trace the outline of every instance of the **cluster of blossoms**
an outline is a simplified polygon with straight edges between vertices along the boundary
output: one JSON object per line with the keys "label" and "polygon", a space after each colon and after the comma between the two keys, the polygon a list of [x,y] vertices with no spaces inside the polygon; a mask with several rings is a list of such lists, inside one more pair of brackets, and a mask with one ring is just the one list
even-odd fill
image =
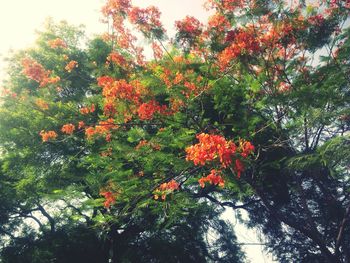
{"label": "cluster of blossoms", "polygon": [[219,13],[216,13],[210,17],[208,21],[208,30],[211,31],[215,30],[216,32],[220,32],[220,33],[225,31],[231,27],[231,25],[230,23],[225,16]]}
{"label": "cluster of blossoms", "polygon": [[148,140],[141,140],[135,148],[135,150],[139,150],[141,148],[145,146],[149,146],[150,147],[154,150],[160,150],[161,148],[161,147],[158,143],[150,142],[146,141]]}
{"label": "cluster of blossoms", "polygon": [[114,119],[110,118],[105,121],[100,121],[97,126],[91,127],[86,127],[85,130],[85,134],[87,137],[87,139],[91,139],[96,135],[104,135],[107,142],[111,141],[112,136],[111,134],[111,130],[115,129],[119,129],[119,126],[114,123]]}
{"label": "cluster of blossoms", "polygon": [[104,207],[108,209],[109,207],[110,209],[110,206],[116,202],[116,195],[110,191],[102,191],[104,192],[100,192],[100,195],[104,197],[105,198]]}
{"label": "cluster of blossoms", "polygon": [[241,8],[245,7],[249,2],[254,2],[256,1],[237,0],[223,0],[219,1],[213,0],[207,0],[206,3],[207,8],[216,8],[227,11],[228,12],[233,12],[238,9]]}
{"label": "cluster of blossoms", "polygon": [[30,58],[25,58],[21,61],[23,68],[23,74],[27,76],[27,78],[31,79],[39,83],[41,88],[49,84],[57,83],[61,79],[57,76],[58,77],[50,77],[50,71],[45,70],[43,66],[41,64],[34,60]]}
{"label": "cluster of blossoms", "polygon": [[72,60],[65,66],[65,70],[70,73],[73,69],[78,67],[78,62],[74,60]]}
{"label": "cluster of blossoms", "polygon": [[152,6],[145,8],[133,7],[128,13],[128,17],[131,23],[136,25],[136,26],[142,33],[154,32],[158,31],[159,32],[163,32],[165,31],[160,21],[160,12],[156,7]]}
{"label": "cluster of blossoms", "polygon": [[217,159],[218,157],[223,167],[226,168],[231,164],[232,158],[236,152],[237,147],[232,141],[228,141],[223,137],[219,135],[213,135],[202,133],[196,136],[199,141],[199,143],[192,146],[186,148],[186,154],[187,152],[186,161],[193,161],[195,165],[204,165],[208,162]]}
{"label": "cluster of blossoms", "polygon": [[221,171],[220,171],[213,169],[212,169],[210,173],[210,174],[205,177],[200,178],[198,181],[201,187],[203,188],[205,187],[205,183],[208,183],[212,185],[217,185],[223,188],[225,183],[221,175]]}
{"label": "cluster of blossoms", "polygon": [[108,0],[104,7],[102,8],[102,12],[106,17],[115,15],[128,11],[131,7],[131,1],[129,0]]}
{"label": "cluster of blossoms", "polygon": [[79,109],[79,112],[84,115],[91,113],[93,113],[95,110],[95,105],[93,104],[91,104],[90,107],[83,107]]}
{"label": "cluster of blossoms", "polygon": [[158,101],[152,100],[146,103],[143,103],[139,106],[138,111],[138,115],[141,121],[142,120],[152,120],[155,113],[159,113],[165,115],[167,114],[167,109],[166,105],[159,105]]}
{"label": "cluster of blossoms", "polygon": [[42,110],[48,110],[49,108],[49,106],[47,102],[40,98],[35,100],[35,104]]}
{"label": "cluster of blossoms", "polygon": [[75,129],[75,125],[74,125],[70,123],[68,124],[66,124],[62,126],[61,131],[66,134],[71,135],[72,135]]}
{"label": "cluster of blossoms", "polygon": [[239,29],[230,32],[230,39],[234,39],[230,46],[225,49],[219,56],[218,60],[221,68],[225,69],[230,63],[234,59],[243,54],[247,54],[252,55],[260,50],[260,45],[256,38],[255,34],[253,30],[245,30]]}
{"label": "cluster of blossoms", "polygon": [[149,100],[148,102],[142,102],[142,98],[147,94],[146,88],[138,81],[132,81],[128,83],[125,79],[115,80],[111,77],[107,76],[103,76],[98,78],[98,85],[102,87],[102,94],[105,98],[104,103],[104,114],[107,116],[114,116],[117,112],[116,108],[118,105],[118,103],[128,103],[129,107],[128,112],[125,112],[124,120],[128,120],[131,117],[126,115],[135,115],[137,114],[140,120],[151,120],[157,112],[164,115],[171,114],[166,105],[160,105],[157,101],[153,100]]}
{"label": "cluster of blossoms", "polygon": [[127,61],[124,56],[120,54],[117,52],[112,52],[108,55],[107,60],[107,62],[110,62],[121,67],[126,67],[127,65]]}
{"label": "cluster of blossoms", "polygon": [[55,38],[57,39],[50,40],[47,42],[50,47],[54,49],[61,48],[67,48],[67,46],[66,42],[59,38]]}
{"label": "cluster of blossoms", "polygon": [[200,21],[195,18],[190,16],[186,16],[183,20],[175,22],[175,26],[177,29],[177,38],[185,43],[186,41],[190,41],[190,42],[202,34],[203,28],[202,30],[203,25],[200,22]]}
{"label": "cluster of blossoms", "polygon": [[161,184],[155,191],[154,194],[154,198],[155,200],[159,199],[159,196],[161,196],[161,199],[164,200],[165,200],[167,195],[179,189],[179,183],[172,179],[172,180],[166,183]]}
{"label": "cluster of blossoms", "polygon": [[47,142],[47,141],[56,139],[58,135],[57,134],[55,131],[47,131],[47,132],[43,130],[40,133],[41,138],[42,136],[42,140],[43,142]]}
{"label": "cluster of blossoms", "polygon": [[[249,141],[240,140],[238,147],[233,141],[228,141],[223,137],[219,135],[213,135],[202,133],[197,135],[197,138],[200,142],[185,149],[187,154],[186,159],[188,161],[193,161],[194,164],[204,166],[206,163],[214,161],[218,159],[222,168],[227,168],[231,167],[234,159],[233,169],[236,172],[238,179],[244,170],[244,163],[238,158],[246,158],[254,152],[254,147]],[[213,172],[207,177],[200,179],[200,185],[203,186],[205,182],[211,182],[216,185],[221,184],[222,185],[223,181],[220,181],[216,173]]]}
{"label": "cluster of blossoms", "polygon": [[139,103],[140,98],[141,94],[141,91],[136,88],[138,87],[129,83],[125,80],[123,79],[119,80],[115,80],[112,78],[107,76],[103,76],[103,77],[98,78],[98,85],[102,87],[103,88],[102,93],[102,94],[108,101],[120,99],[121,100],[127,100],[136,104]]}

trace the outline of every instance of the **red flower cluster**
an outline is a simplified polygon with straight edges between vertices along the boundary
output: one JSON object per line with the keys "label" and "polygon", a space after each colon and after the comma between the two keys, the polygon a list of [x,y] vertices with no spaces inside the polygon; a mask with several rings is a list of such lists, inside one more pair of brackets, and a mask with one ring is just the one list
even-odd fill
{"label": "red flower cluster", "polygon": [[111,62],[119,66],[123,67],[127,65],[127,62],[125,58],[120,54],[116,52],[112,52],[112,54],[111,52],[107,58],[107,61],[110,62]]}
{"label": "red flower cluster", "polygon": [[106,101],[104,105],[104,115],[106,116],[113,117],[116,113],[117,112],[115,108],[114,103],[111,101]]}
{"label": "red flower cluster", "polygon": [[66,124],[62,126],[61,130],[62,132],[67,134],[69,135],[73,134],[74,130],[75,130],[75,126],[73,124],[69,123],[70,124]]}
{"label": "red flower cluster", "polygon": [[175,27],[176,27],[179,34],[189,37],[194,38],[198,36],[202,33],[202,25],[199,20],[191,16],[186,16],[183,20],[175,22]]}
{"label": "red flower cluster", "polygon": [[224,187],[224,181],[220,174],[221,172],[214,169],[212,169],[209,175],[198,180],[199,183],[202,188],[206,187],[205,186],[206,181],[207,182],[210,184],[215,185],[219,185],[220,187]]}
{"label": "red flower cluster", "polygon": [[84,121],[79,121],[78,124],[78,129],[81,129],[85,127],[85,125]]}
{"label": "red flower cluster", "polygon": [[108,0],[106,4],[102,9],[102,13],[106,16],[113,15],[120,13],[124,13],[128,11],[130,9],[131,5],[131,1],[129,0]]}
{"label": "red flower cluster", "polygon": [[229,28],[230,28],[231,25],[230,24],[226,17],[219,13],[216,13],[208,19],[208,29],[211,30],[216,30],[214,31],[222,32]]}
{"label": "red flower cluster", "polygon": [[52,40],[50,40],[47,42],[50,47],[54,49],[59,48],[67,48],[67,44],[62,39],[58,38]]}
{"label": "red flower cluster", "polygon": [[154,100],[152,100],[146,103],[143,103],[139,106],[138,111],[138,115],[141,120],[151,120],[153,117],[155,113],[166,114],[167,109],[166,105],[160,105]]}
{"label": "red flower cluster", "polygon": [[249,1],[241,0],[223,0],[219,1],[213,0],[207,0],[206,5],[207,7],[211,8],[215,8],[220,9],[227,12],[232,12],[239,8],[243,8]]}
{"label": "red flower cluster", "polygon": [[231,31],[231,32],[230,38],[234,39],[233,40],[233,42],[230,46],[223,50],[223,51],[219,56],[218,58],[219,62],[221,68],[224,69],[230,64],[232,60],[242,54],[247,54],[251,55],[256,52],[260,50],[260,45],[256,38],[254,34],[254,32],[250,32],[250,30],[245,31],[241,30],[236,30],[238,31]]}
{"label": "red flower cluster", "polygon": [[160,31],[164,32],[163,26],[162,25],[160,21],[160,12],[157,7],[151,6],[146,8],[132,7],[128,14],[128,17],[131,23],[136,25],[138,29],[144,33],[147,33],[153,31]]}
{"label": "red flower cluster", "polygon": [[146,140],[141,140],[135,148],[137,150],[147,145],[148,145],[148,141]]}
{"label": "red flower cluster", "polygon": [[105,199],[104,206],[105,208],[109,208],[110,206],[116,202],[116,198],[115,194],[114,194],[110,191],[103,191],[105,192],[100,192],[100,195],[104,197]]}
{"label": "red flower cluster", "polygon": [[237,174],[237,177],[240,178],[241,174],[244,170],[245,169],[244,164],[241,160],[237,159],[236,158],[235,163],[234,169]]}
{"label": "red flower cluster", "polygon": [[141,95],[138,89],[137,89],[132,85],[128,83],[123,79],[119,80],[115,80],[112,78],[107,76],[103,76],[103,77],[98,78],[98,85],[102,87],[103,89],[102,93],[104,97],[108,99],[109,101],[117,99],[124,99],[128,100],[137,104],[139,102],[140,96]]}
{"label": "red flower cluster", "polygon": [[91,104],[90,108],[86,107],[83,107],[79,109],[80,113],[84,115],[91,113],[93,113],[95,110],[95,105],[93,104]]}
{"label": "red flower cluster", "polygon": [[110,131],[113,129],[118,129],[119,127],[118,125],[114,124],[114,120],[113,119],[109,119],[106,121],[100,121],[99,124],[94,127],[87,127],[85,130],[85,134],[89,140],[93,138],[93,136],[98,135],[102,135],[106,136],[106,141],[110,141],[111,139],[111,135]]}
{"label": "red flower cluster", "polygon": [[226,141],[225,138],[219,135],[211,135],[203,133],[196,136],[199,141],[199,143],[192,146],[186,148],[186,154],[187,152],[186,160],[193,161],[195,165],[205,165],[207,161],[212,161],[219,158],[221,165],[225,168],[229,166],[232,162],[232,158],[236,152],[236,145],[231,141]]}
{"label": "red flower cluster", "polygon": [[29,58],[26,58],[21,61],[23,68],[23,72],[28,78],[40,83],[40,87],[46,86],[48,84],[55,83],[59,81],[61,79],[58,77],[49,77],[50,73],[50,71],[46,71],[43,66],[34,60]]}
{"label": "red flower cluster", "polygon": [[174,192],[174,191],[179,189],[179,183],[172,179],[172,180],[166,183],[161,184],[155,191],[154,198],[155,199],[157,200],[159,197],[160,195],[161,197],[161,199],[164,200],[166,199],[166,195],[170,193]]}
{"label": "red flower cluster", "polygon": [[240,139],[239,146],[239,151],[241,152],[241,156],[244,158],[245,158],[249,157],[247,156],[254,152],[255,148],[251,143],[252,142],[241,140]]}
{"label": "red flower cluster", "polygon": [[[223,137],[219,135],[211,135],[202,133],[196,136],[199,141],[200,142],[185,149],[187,154],[186,159],[188,161],[193,161],[195,165],[200,165],[204,166],[207,162],[212,161],[219,159],[222,168],[228,168],[232,163],[233,159],[235,159],[234,165],[234,169],[237,174],[238,178],[244,170],[244,165],[242,161],[237,158],[239,155],[244,159],[254,152],[255,148],[249,141],[240,140],[238,148],[232,141],[228,141]],[[210,179],[202,179],[202,183],[203,182]],[[211,176],[210,178],[215,178]]]}
{"label": "red flower cluster", "polygon": [[73,69],[78,67],[78,62],[74,60],[72,60],[65,66],[65,70],[69,72],[70,73]]}
{"label": "red flower cluster", "polygon": [[45,132],[43,129],[40,133],[43,142],[47,142],[47,141],[55,139],[58,135],[57,134],[55,131],[49,131]]}

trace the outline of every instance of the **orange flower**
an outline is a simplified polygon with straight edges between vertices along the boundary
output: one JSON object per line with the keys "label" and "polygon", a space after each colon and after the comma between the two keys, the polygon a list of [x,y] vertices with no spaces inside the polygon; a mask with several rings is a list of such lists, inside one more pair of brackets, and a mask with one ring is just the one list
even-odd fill
{"label": "orange flower", "polygon": [[221,171],[218,171],[214,169],[212,169],[209,175],[198,180],[199,183],[202,188],[206,187],[205,186],[206,181],[207,182],[210,184],[215,185],[219,185],[220,187],[224,187],[224,181],[222,177],[221,176]]}
{"label": "orange flower", "polygon": [[75,130],[75,126],[72,124],[66,124],[62,126],[61,130],[62,132],[67,134],[69,135],[73,134],[74,130]]}
{"label": "orange flower", "polygon": [[103,191],[105,192],[100,192],[100,195],[104,197],[105,198],[104,207],[106,208],[110,208],[110,206],[116,202],[116,198],[115,194],[114,194],[110,191]]}
{"label": "orange flower", "polygon": [[65,66],[65,70],[69,72],[70,73],[73,69],[78,67],[78,62],[74,60],[72,60]]}
{"label": "orange flower", "polygon": [[78,124],[78,129],[81,129],[85,127],[85,123],[83,121],[79,121]]}
{"label": "orange flower", "polygon": [[186,160],[193,161],[195,165],[205,165],[209,161],[213,161],[219,157],[222,167],[226,168],[231,164],[233,156],[236,152],[236,145],[231,141],[226,141],[224,137],[217,135],[211,135],[203,133],[196,136],[200,143],[186,148],[186,154],[187,152]]}
{"label": "orange flower", "polygon": [[80,113],[84,115],[91,113],[93,113],[95,110],[96,109],[94,104],[91,104],[90,108],[86,107],[83,107],[79,109]]}
{"label": "orange flower", "polygon": [[50,47],[54,49],[57,48],[67,48],[67,44],[61,39],[59,38],[55,38],[57,39],[50,40],[47,42]]}
{"label": "orange flower", "polygon": [[47,142],[47,141],[56,139],[57,135],[58,136],[56,132],[54,131],[49,131],[45,132],[43,129],[40,133],[43,142]]}
{"label": "orange flower", "polygon": [[239,177],[240,179],[241,174],[244,170],[245,169],[244,165],[242,161],[238,159],[236,159],[235,164],[234,170],[236,171],[238,179]]}
{"label": "orange flower", "polygon": [[253,153],[255,149],[255,147],[250,143],[252,142],[241,140],[239,142],[239,150],[241,151],[241,155],[243,158],[247,158],[248,156],[249,155]]}
{"label": "orange flower", "polygon": [[24,58],[21,63],[22,63],[23,68],[23,72],[28,78],[33,80],[39,83],[43,81],[44,79],[48,77],[49,74],[48,73],[41,64],[40,64],[34,60],[29,58]]}
{"label": "orange flower", "polygon": [[147,140],[141,140],[135,148],[137,150],[144,146],[146,146],[148,144]]}
{"label": "orange flower", "polygon": [[198,20],[194,17],[190,16],[186,16],[183,20],[175,22],[175,26],[177,29],[178,33],[177,33],[179,38],[186,39],[193,39],[199,36],[202,32],[202,25],[199,20]]}
{"label": "orange flower", "polygon": [[123,67],[127,65],[127,62],[125,58],[120,54],[116,52],[112,52],[112,54],[111,52],[107,58],[107,61],[110,62],[112,62],[117,65]]}
{"label": "orange flower", "polygon": [[85,129],[85,135],[86,135],[88,139],[92,139],[92,138],[96,133],[94,128],[93,127],[89,127]]}
{"label": "orange flower", "polygon": [[48,110],[49,108],[49,106],[47,102],[46,102],[42,99],[37,99],[35,102],[35,103],[40,109],[44,110]]}
{"label": "orange flower", "polygon": [[154,100],[149,101],[149,102],[141,104],[138,109],[138,115],[141,121],[142,120],[152,120],[155,113],[159,113],[165,115],[171,114],[170,113],[165,105],[160,106],[155,100]]}
{"label": "orange flower", "polygon": [[175,191],[176,190],[178,190],[180,186],[178,182],[176,182],[173,178],[172,180],[166,183],[162,183],[155,191],[154,198],[156,201],[161,195],[161,199],[164,200],[165,200],[167,195]]}

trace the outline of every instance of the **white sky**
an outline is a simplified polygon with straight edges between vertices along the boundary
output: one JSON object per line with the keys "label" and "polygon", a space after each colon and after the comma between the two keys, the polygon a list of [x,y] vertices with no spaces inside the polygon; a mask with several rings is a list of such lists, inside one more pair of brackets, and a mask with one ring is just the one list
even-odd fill
{"label": "white sky", "polygon": [[[104,2],[103,0],[0,0],[0,33],[1,37],[0,46],[0,81],[4,77],[4,73],[2,69],[4,66],[3,59],[10,49],[21,49],[32,45],[36,38],[35,29],[41,29],[44,22],[47,17],[52,17],[56,21],[65,20],[69,23],[75,25],[85,24],[87,35],[99,34],[103,32],[107,29],[105,24],[99,23],[101,16],[99,11]],[[188,15],[191,15],[204,22],[208,15],[202,7],[205,0],[133,0],[134,5],[143,6],[154,5],[158,7],[162,13],[162,21],[169,34],[174,34],[174,22]],[[264,263],[273,262],[270,256],[266,256],[262,251],[260,246],[245,246],[241,247],[246,251],[247,256],[251,263]],[[244,243],[259,242],[254,232],[248,230],[240,224],[236,224],[235,228],[239,243]],[[234,211],[228,211],[224,217],[230,219],[234,218]]]}

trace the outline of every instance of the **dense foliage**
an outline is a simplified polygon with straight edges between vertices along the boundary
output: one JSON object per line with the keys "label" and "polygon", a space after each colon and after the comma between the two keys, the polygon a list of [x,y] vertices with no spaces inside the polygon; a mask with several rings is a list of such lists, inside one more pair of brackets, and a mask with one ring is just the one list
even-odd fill
{"label": "dense foliage", "polygon": [[[248,226],[262,228],[269,250],[282,262],[348,262],[350,258],[350,188],[349,167],[350,145],[349,78],[350,30],[348,26],[350,1],[294,1],[290,3],[281,0],[209,0],[206,4],[213,14],[205,24],[189,16],[175,23],[177,33],[174,41],[166,43],[167,39],[157,7],[138,8],[128,0],[108,0],[101,11],[113,30],[82,45],[83,31],[65,24],[48,24],[46,31],[41,33],[34,48],[16,53],[10,61],[9,78],[4,84],[0,116],[1,171],[0,176],[0,233],[5,247],[2,254],[4,262],[19,262],[24,258],[29,262],[64,261],[62,254],[71,255],[72,260],[81,257],[76,251],[84,248],[93,252],[84,262],[186,262],[241,262],[244,258],[235,241],[235,236],[230,226],[219,218],[224,206],[249,211]],[[147,40],[153,53],[153,59],[146,59],[137,38]],[[81,244],[80,235],[87,243]]]}

